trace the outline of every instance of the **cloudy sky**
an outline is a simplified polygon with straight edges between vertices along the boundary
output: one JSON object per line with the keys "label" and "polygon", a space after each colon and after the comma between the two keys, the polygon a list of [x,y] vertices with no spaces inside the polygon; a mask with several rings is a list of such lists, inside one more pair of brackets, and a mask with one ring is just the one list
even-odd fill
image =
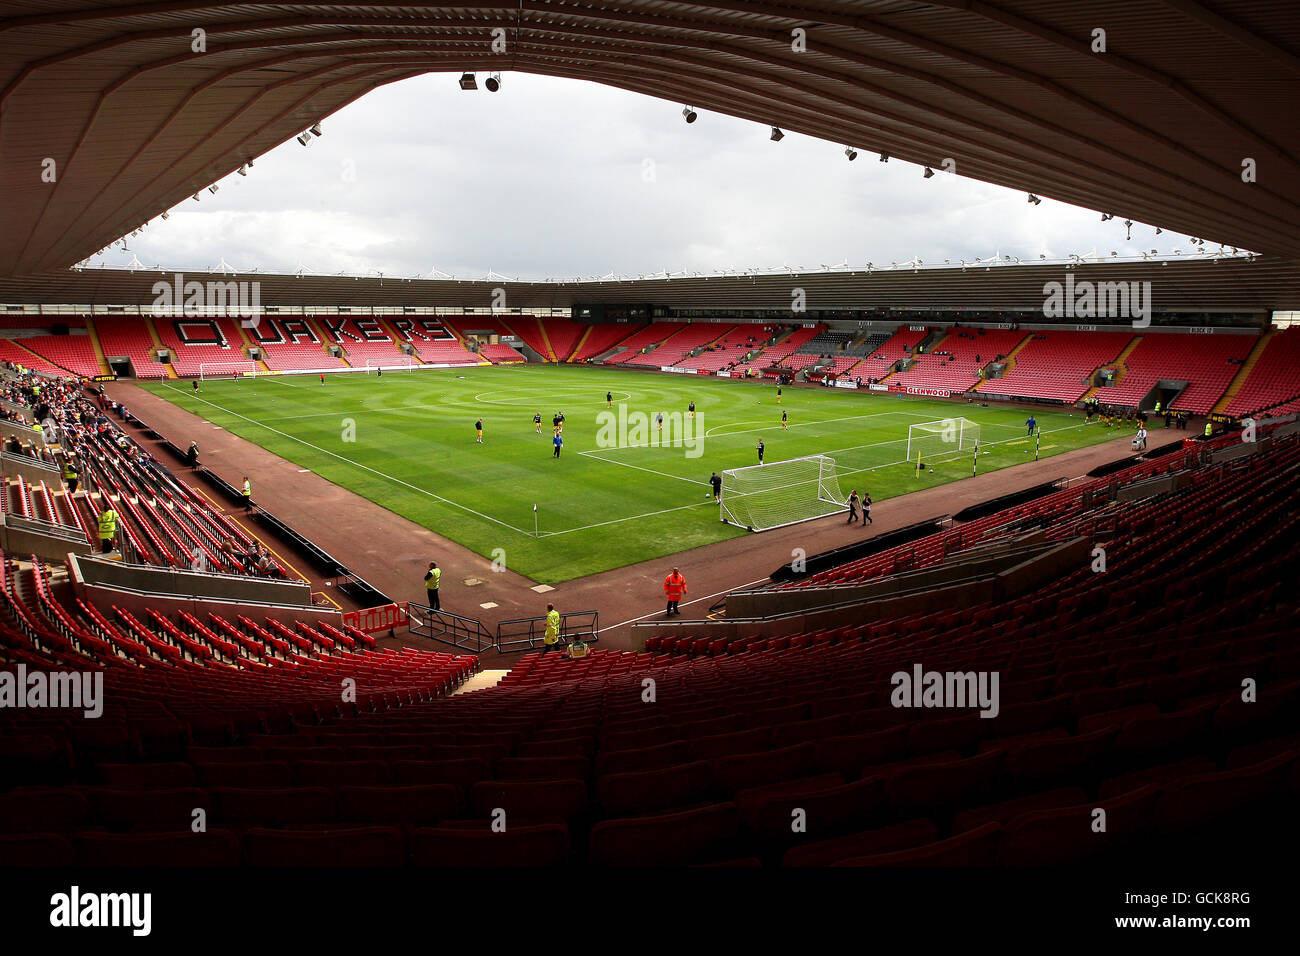
{"label": "cloudy sky", "polygon": [[927,264],[990,256],[1059,257],[1090,252],[1193,251],[1184,237],[1137,225],[1130,243],[1120,220],[1101,223],[1098,213],[1046,199],[1038,206],[1027,204],[1026,194],[941,173],[926,181],[919,167],[895,159],[886,164],[865,150],[850,164],[841,145],[790,133],[774,144],[767,127],[702,110],[693,126],[683,122],[680,105],[589,83],[525,74],[506,74],[501,92],[461,92],[453,75],[434,74],[384,87],[323,121],[324,135],[305,148],[293,139],[258,160],[247,177],[228,176],[217,194],[185,202],[120,249],[91,261],[126,266],[134,254],[145,266],[195,270],[212,268],[222,259],[239,271],[423,275],[435,270],[460,277],[482,276],[490,270],[508,277],[537,278],[737,269],[903,262],[918,257]]}

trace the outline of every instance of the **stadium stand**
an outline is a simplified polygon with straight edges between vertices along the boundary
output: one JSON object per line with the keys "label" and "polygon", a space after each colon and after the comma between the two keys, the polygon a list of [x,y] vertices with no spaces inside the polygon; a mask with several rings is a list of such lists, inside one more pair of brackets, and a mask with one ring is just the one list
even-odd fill
{"label": "stadium stand", "polygon": [[1000,377],[980,385],[980,391],[1022,398],[1046,399],[1069,403],[1079,400],[1092,385],[1091,376],[1098,368],[1115,361],[1132,339],[1132,334],[1125,332],[1088,332],[1047,330],[1031,332],[1031,340],[1015,354],[1011,367]]}
{"label": "stadium stand", "polygon": [[1231,397],[1223,411],[1232,416],[1237,417],[1271,411],[1275,414],[1284,415],[1300,411],[1300,327],[1292,326],[1272,334],[1253,368],[1243,369],[1246,378],[1237,394]]}
{"label": "stadium stand", "polygon": [[1116,384],[1099,388],[1094,396],[1104,404],[1138,407],[1161,380],[1188,382],[1187,387],[1169,402],[1169,407],[1194,414],[1207,414],[1223,395],[1257,340],[1255,335],[1199,335],[1184,333],[1145,334],[1123,362],[1125,372]]}
{"label": "stadium stand", "polygon": [[639,356],[642,350],[661,343],[687,326],[685,322],[655,322],[644,327],[620,343],[622,350],[605,360],[604,364],[625,364],[629,360]]}
{"label": "stadium stand", "polygon": [[743,324],[731,329],[717,342],[695,356],[688,356],[676,363],[677,367],[701,370],[712,372],[737,366],[746,355],[759,349],[777,330],[776,326]]}
{"label": "stadium stand", "polygon": [[[672,865],[734,862],[775,866],[935,863],[1015,866],[1121,861],[1216,839],[1228,848],[1244,820],[1281,806],[1297,779],[1300,661],[1291,624],[1294,606],[1274,575],[1291,562],[1299,515],[1289,504],[1300,463],[1300,440],[1290,435],[1246,457],[1197,468],[1195,457],[1171,456],[1192,480],[1181,490],[1099,507],[1091,518],[1058,500],[1042,514],[1062,538],[1103,517],[1111,566],[1103,576],[1084,565],[1005,605],[980,604],[777,637],[717,642],[662,637],[650,653],[596,651],[583,661],[526,654],[495,688],[444,696],[477,668],[476,658],[417,651],[378,652],[353,628],[151,614],[109,616],[63,597],[39,562],[0,561],[0,649],[4,666],[103,668],[107,712],[93,723],[46,711],[6,717],[5,752],[0,810],[0,857],[13,865],[32,860],[32,840],[78,862],[171,859],[193,806],[210,806],[221,824],[207,855],[233,864],[299,863],[341,853],[354,862],[421,865],[506,864]],[[892,674],[922,662],[930,670],[1000,672],[999,717],[891,707]],[[358,671],[366,676],[356,704],[340,702],[336,681]],[[505,840],[488,827],[488,812],[500,806],[519,823]],[[818,821],[814,836],[791,832],[790,813],[798,806]],[[660,704],[648,715],[640,694],[646,675],[654,675]],[[1241,703],[1241,674],[1260,680],[1259,703]],[[1109,812],[1104,839],[1085,826],[1098,805]],[[1241,487],[1252,489],[1249,510],[1230,508]]]}
{"label": "stadium stand", "polygon": [[172,351],[172,366],[180,376],[200,376],[203,366],[253,364],[246,351],[237,319],[222,317],[218,318],[162,317],[154,316],[154,325],[163,344]]}
{"label": "stadium stand", "polygon": [[63,374],[65,370],[47,360],[41,355],[33,353],[30,348],[6,338],[0,338],[0,361],[5,361],[20,365],[48,374]]}
{"label": "stadium stand", "polygon": [[1027,338],[1028,333],[1014,330],[972,329],[952,326],[944,337],[915,357],[915,364],[905,371],[896,373],[890,380],[891,384],[943,388],[959,394],[968,390],[980,382],[979,371],[999,356],[1009,355],[1019,343]]}
{"label": "stadium stand", "polygon": [[535,320],[543,332],[545,341],[549,344],[556,361],[565,363],[574,352],[589,327],[559,316]]}
{"label": "stadium stand", "polygon": [[263,363],[272,370],[293,371],[345,368],[345,364],[332,356],[325,350],[323,334],[310,318],[302,316],[276,316],[262,315],[248,330],[250,341],[262,349]]}
{"label": "stadium stand", "polygon": [[737,366],[732,373],[738,375],[745,374],[751,370],[760,373],[769,374],[774,377],[778,372],[764,373],[766,369],[783,364],[784,360],[826,328],[820,323],[810,327],[797,327],[789,330],[788,334],[773,345],[765,348],[750,364]]}
{"label": "stadium stand", "polygon": [[141,379],[163,379],[169,377],[167,365],[157,361],[156,346],[149,331],[147,318],[140,316],[97,315],[94,320],[95,330],[106,359],[124,358],[129,360],[135,377]]}
{"label": "stadium stand", "polygon": [[646,355],[635,355],[623,361],[622,364],[648,366],[672,366],[683,360],[691,351],[705,346],[728,334],[734,325],[723,323],[700,322],[682,325],[664,339],[658,348]]}
{"label": "stadium stand", "polygon": [[643,329],[643,326],[618,323],[603,323],[590,326],[588,332],[579,342],[570,361],[577,362],[589,361],[614,348],[626,339]]}
{"label": "stadium stand", "polygon": [[869,378],[879,380],[884,378],[892,372],[894,364],[899,360],[910,356],[915,346],[926,338],[928,333],[925,329],[915,330],[901,325],[886,341],[862,359],[857,372],[864,380]]}
{"label": "stadium stand", "polygon": [[326,342],[340,346],[343,350],[345,359],[352,366],[387,364],[395,365],[407,361],[407,355],[402,352],[389,330],[379,318],[370,316],[318,315],[314,317],[323,330]]}

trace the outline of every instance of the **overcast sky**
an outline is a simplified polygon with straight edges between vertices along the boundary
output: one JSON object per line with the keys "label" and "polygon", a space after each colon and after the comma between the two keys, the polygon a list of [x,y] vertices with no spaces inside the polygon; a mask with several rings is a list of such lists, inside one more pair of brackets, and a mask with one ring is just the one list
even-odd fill
{"label": "overcast sky", "polygon": [[896,159],[884,164],[866,149],[850,164],[841,145],[788,132],[780,143],[770,142],[768,127],[701,110],[697,122],[687,126],[677,104],[590,83],[524,74],[507,74],[499,91],[461,91],[454,75],[433,74],[384,87],[323,121],[324,136],[305,148],[293,139],[258,160],[248,176],[222,179],[219,193],[181,203],[166,221],[156,218],[125,252],[116,249],[91,262],[125,266],[134,254],[144,266],[206,271],[223,259],[238,271],[424,275],[435,269],[459,277],[482,277],[489,269],[508,277],[537,278],[735,269],[902,262],[918,257],[927,264],[996,255],[1053,258],[1090,252],[1191,251],[1186,237],[1135,225],[1131,243],[1119,218],[1102,224],[1097,212],[1047,200],[1030,206],[1024,193],[943,174],[924,180],[921,168]]}

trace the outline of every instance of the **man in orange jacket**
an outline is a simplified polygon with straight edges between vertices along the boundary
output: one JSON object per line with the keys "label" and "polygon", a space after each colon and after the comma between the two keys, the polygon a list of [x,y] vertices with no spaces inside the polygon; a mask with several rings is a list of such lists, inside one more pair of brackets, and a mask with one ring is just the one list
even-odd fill
{"label": "man in orange jacket", "polygon": [[673,567],[671,573],[665,578],[664,589],[667,599],[666,617],[674,614],[681,615],[678,605],[682,595],[687,592],[687,584],[678,567]]}

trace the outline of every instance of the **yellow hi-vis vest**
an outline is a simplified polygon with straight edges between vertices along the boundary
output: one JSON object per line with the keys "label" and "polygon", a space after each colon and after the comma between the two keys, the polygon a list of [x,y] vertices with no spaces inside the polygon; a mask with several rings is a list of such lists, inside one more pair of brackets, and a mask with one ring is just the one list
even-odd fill
{"label": "yellow hi-vis vest", "polygon": [[1206,422],[1204,434],[1206,438],[1212,437],[1213,431],[1213,426],[1212,422]]}
{"label": "yellow hi-vis vest", "polygon": [[440,568],[434,568],[429,571],[424,583],[427,590],[437,590],[439,586],[441,574],[442,572]]}
{"label": "yellow hi-vis vest", "polygon": [[243,488],[242,492],[243,496],[247,497],[251,497],[251,487],[250,482],[246,480],[243,484]]}
{"label": "yellow hi-vis vest", "polygon": [[66,481],[71,481],[77,479],[78,475],[77,469],[70,464],[65,464],[63,471],[63,479]]}
{"label": "yellow hi-vis vest", "polygon": [[117,513],[108,507],[99,517],[99,537],[102,539],[109,539],[115,536],[117,521]]}
{"label": "yellow hi-vis vest", "polygon": [[544,642],[549,645],[557,643],[559,638],[560,615],[558,611],[552,610],[546,615],[546,628]]}

